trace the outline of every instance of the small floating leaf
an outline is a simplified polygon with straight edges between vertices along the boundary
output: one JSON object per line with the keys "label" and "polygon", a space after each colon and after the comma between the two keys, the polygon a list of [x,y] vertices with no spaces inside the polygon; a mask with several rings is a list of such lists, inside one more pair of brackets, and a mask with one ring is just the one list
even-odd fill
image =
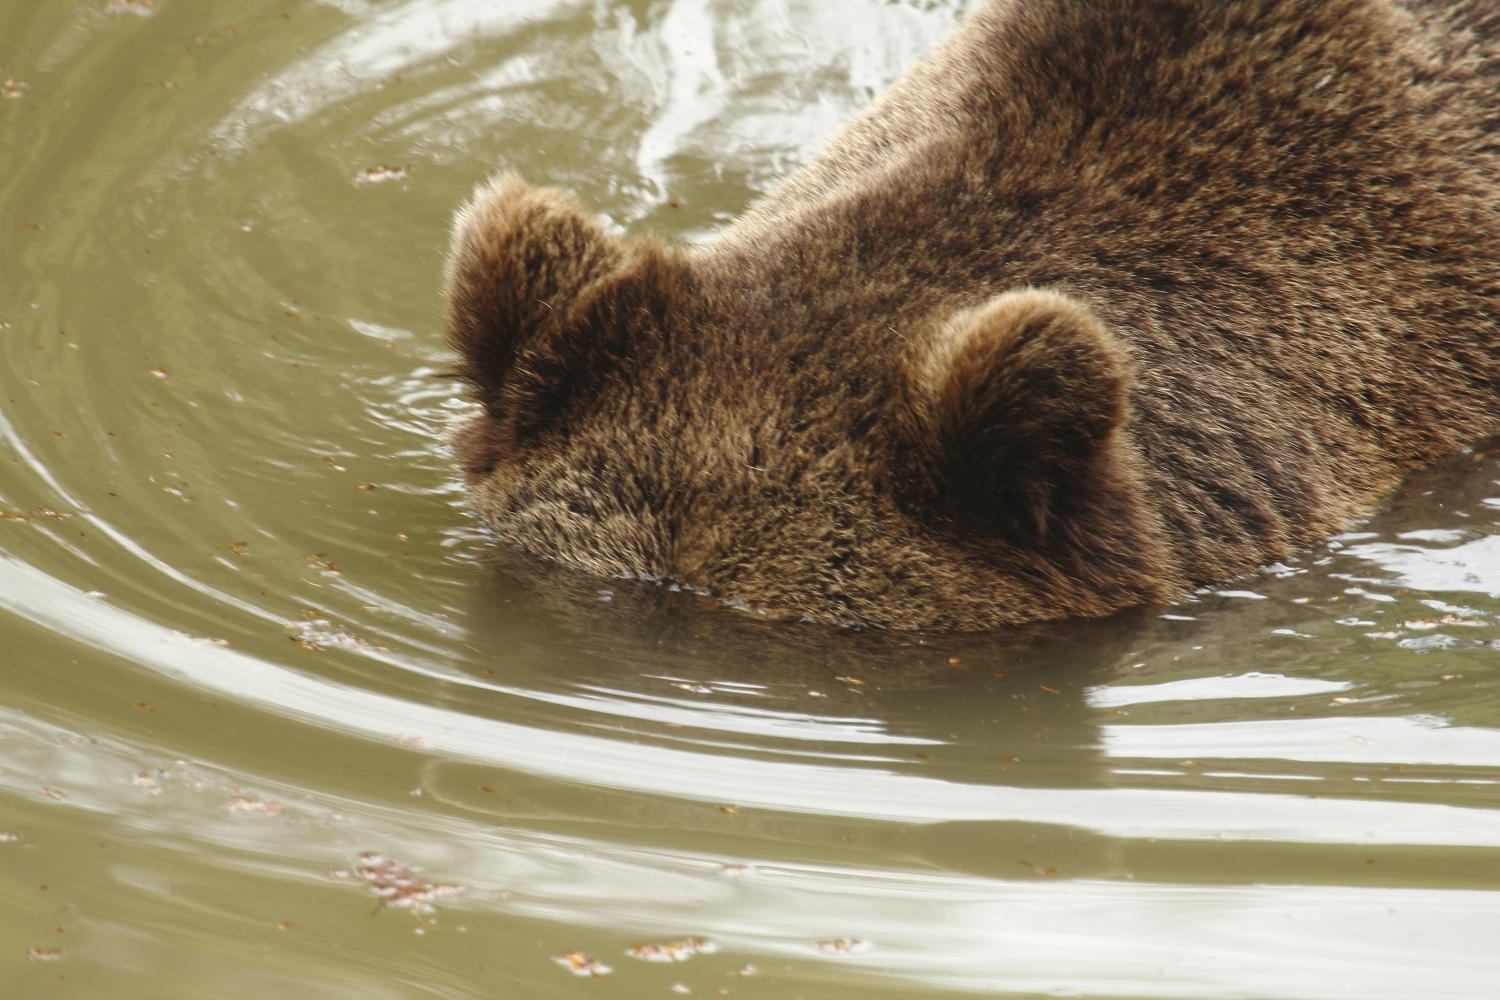
{"label": "small floating leaf", "polygon": [[626,954],[631,957],[650,962],[683,962],[698,954],[709,954],[717,951],[717,946],[711,941],[695,938],[689,938],[678,941],[661,943],[638,944],[626,950]]}
{"label": "small floating leaf", "polygon": [[604,965],[585,953],[574,951],[552,956],[552,960],[561,966],[579,976],[591,976],[596,978],[613,971],[611,967]]}

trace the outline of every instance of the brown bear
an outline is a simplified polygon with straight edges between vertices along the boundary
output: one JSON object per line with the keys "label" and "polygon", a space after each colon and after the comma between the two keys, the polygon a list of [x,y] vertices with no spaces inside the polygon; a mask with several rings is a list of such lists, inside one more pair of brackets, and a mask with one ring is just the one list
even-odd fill
{"label": "brown bear", "polygon": [[989,0],[948,40],[831,140],[822,154],[706,245],[687,247],[609,233],[571,195],[501,176],[458,213],[447,277],[450,341],[483,411],[453,433],[473,507],[505,543],[601,575],[671,581],[771,617],[967,630],[1069,615],[1097,616],[1254,570],[1348,524],[1417,466],[1500,429],[1500,7],[1491,0]]}

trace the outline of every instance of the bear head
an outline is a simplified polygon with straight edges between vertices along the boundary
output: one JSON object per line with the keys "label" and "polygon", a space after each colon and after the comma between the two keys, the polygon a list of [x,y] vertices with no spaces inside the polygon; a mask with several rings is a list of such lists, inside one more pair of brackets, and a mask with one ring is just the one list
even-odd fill
{"label": "bear head", "polygon": [[483,188],[457,215],[446,282],[449,341],[481,410],[452,432],[473,508],[502,541],[537,556],[597,574],[670,582],[767,616],[849,624],[974,629],[1065,615],[1096,615],[1170,597],[1182,589],[1149,504],[1142,503],[1142,464],[1130,435],[1132,362],[1126,350],[1082,299],[1052,288],[970,290],[896,319],[871,306],[845,268],[829,269],[827,282],[851,287],[845,304],[810,320],[776,288],[758,284],[708,251],[612,234],[571,195],[504,176]]}

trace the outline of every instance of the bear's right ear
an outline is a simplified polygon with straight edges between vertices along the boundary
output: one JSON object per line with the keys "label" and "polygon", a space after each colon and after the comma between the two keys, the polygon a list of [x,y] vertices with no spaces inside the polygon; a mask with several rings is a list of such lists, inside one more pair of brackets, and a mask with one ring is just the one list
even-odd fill
{"label": "bear's right ear", "polygon": [[486,409],[491,411],[522,347],[559,330],[589,289],[618,266],[623,256],[623,241],[605,231],[574,196],[560,190],[532,188],[514,174],[504,174],[476,192],[474,198],[456,213],[444,289],[448,305],[447,342],[463,356],[457,374],[471,385]]}
{"label": "bear's right ear", "polygon": [[1050,290],[1026,289],[1000,294],[985,305],[953,316],[938,332],[917,372],[926,432],[936,448],[941,487],[951,501],[992,523],[1002,532],[1042,539],[1100,502],[1099,491],[1115,492],[1130,464],[1116,432],[1126,420],[1131,364],[1121,345],[1084,303]]}

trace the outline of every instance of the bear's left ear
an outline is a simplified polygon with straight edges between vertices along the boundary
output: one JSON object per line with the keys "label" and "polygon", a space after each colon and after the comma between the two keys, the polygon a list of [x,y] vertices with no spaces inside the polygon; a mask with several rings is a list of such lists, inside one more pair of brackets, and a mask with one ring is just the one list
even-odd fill
{"label": "bear's left ear", "polygon": [[1083,303],[1052,290],[1026,289],[1003,293],[981,307],[955,315],[940,329],[915,373],[925,407],[927,432],[935,437],[939,473],[949,499],[991,521],[1002,531],[1045,537],[1056,520],[1101,488],[1113,491],[1123,472],[1117,433],[1126,420],[1131,366],[1123,347]]}

